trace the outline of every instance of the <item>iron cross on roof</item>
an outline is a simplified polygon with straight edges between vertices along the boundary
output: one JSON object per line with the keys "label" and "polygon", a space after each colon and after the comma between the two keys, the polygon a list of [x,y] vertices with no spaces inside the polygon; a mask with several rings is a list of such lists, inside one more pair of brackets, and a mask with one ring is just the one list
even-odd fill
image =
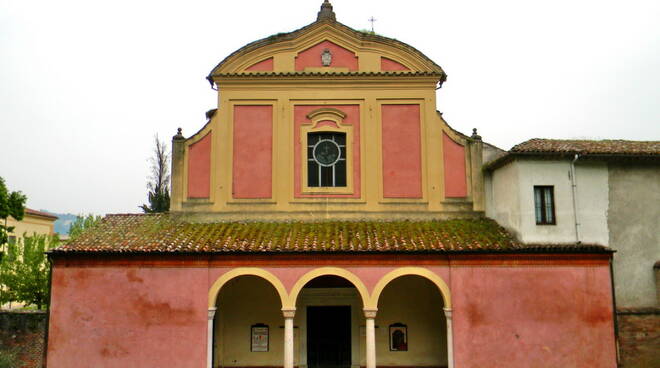
{"label": "iron cross on roof", "polygon": [[374,33],[374,22],[378,20],[377,19],[376,20],[373,16],[369,18],[368,21],[371,22],[371,32]]}

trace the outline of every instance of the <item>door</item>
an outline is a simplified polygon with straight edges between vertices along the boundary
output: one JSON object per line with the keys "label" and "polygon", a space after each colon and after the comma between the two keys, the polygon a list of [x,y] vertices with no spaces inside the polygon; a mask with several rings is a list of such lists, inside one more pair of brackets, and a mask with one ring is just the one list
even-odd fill
{"label": "door", "polygon": [[350,306],[308,306],[307,311],[307,362],[309,368],[349,368],[351,365],[351,311]]}

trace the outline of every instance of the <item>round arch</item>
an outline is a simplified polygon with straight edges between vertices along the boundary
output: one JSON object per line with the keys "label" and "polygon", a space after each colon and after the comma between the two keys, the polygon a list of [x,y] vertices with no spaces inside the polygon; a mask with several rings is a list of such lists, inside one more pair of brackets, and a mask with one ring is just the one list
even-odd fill
{"label": "round arch", "polygon": [[380,279],[374,288],[371,297],[370,303],[376,308],[377,308],[380,295],[386,286],[393,280],[402,276],[411,275],[416,275],[427,279],[436,285],[442,296],[444,304],[444,308],[451,308],[451,296],[449,288],[442,278],[428,269],[420,267],[402,267],[389,272]]}
{"label": "round arch", "polygon": [[322,267],[309,271],[297,280],[292,289],[289,295],[289,303],[288,308],[295,308],[298,295],[302,289],[308,282],[317,277],[329,275],[341,277],[352,283],[358,291],[361,297],[364,309],[368,309],[371,308],[370,300],[368,291],[366,287],[359,277],[347,270],[335,267]]}
{"label": "round arch", "polygon": [[250,268],[246,267],[244,268],[236,268],[229,271],[220,276],[213,284],[209,290],[208,299],[209,303],[208,305],[209,309],[215,308],[218,294],[222,287],[229,281],[234,278],[242,276],[256,276],[266,280],[275,288],[280,297],[282,307],[287,306],[288,295],[284,286],[280,280],[273,274],[265,270],[258,268]]}

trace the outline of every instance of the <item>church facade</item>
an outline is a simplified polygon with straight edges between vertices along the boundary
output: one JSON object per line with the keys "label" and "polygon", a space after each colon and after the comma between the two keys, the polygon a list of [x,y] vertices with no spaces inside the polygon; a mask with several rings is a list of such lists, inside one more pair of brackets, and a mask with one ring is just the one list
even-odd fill
{"label": "church facade", "polygon": [[188,138],[180,131],[173,137],[171,213],[152,215],[108,215],[101,224],[49,254],[53,263],[48,360],[49,367],[93,366],[112,367],[367,367],[616,367],[616,354],[609,249],[595,244],[522,244],[493,220],[484,217],[484,187],[482,169],[484,144],[475,131],[470,137],[452,129],[435,109],[436,88],[447,79],[443,69],[414,48],[393,39],[353,30],[337,21],[331,5],[325,0],[315,22],[290,33],[275,35],[246,45],[215,66],[207,78],[218,95],[218,108],[208,112],[206,125]]}

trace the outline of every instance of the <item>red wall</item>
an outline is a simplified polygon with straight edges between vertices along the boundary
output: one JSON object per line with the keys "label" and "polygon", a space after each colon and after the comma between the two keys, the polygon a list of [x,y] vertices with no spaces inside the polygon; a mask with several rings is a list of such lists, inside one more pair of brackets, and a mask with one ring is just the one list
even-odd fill
{"label": "red wall", "polygon": [[322,52],[327,48],[329,49],[332,55],[332,59],[330,67],[345,67],[352,71],[358,71],[358,59],[353,52],[350,51],[329,41],[324,41],[301,52],[296,56],[295,63],[295,71],[302,71],[307,67],[323,67],[321,57]]}
{"label": "red wall", "polygon": [[514,368],[571,367],[616,367],[612,315],[612,303],[608,265],[583,267],[575,266],[463,267],[451,269],[451,287],[453,291],[454,352],[456,368],[498,367]]}
{"label": "red wall", "polygon": [[234,110],[233,135],[233,197],[245,199],[250,198],[272,198],[272,153],[273,109],[272,105],[235,105]]}
{"label": "red wall", "polygon": [[[315,268],[325,266],[341,267],[355,274],[371,292],[381,277],[394,269],[411,265],[425,268],[439,275],[451,288],[453,307],[454,356],[457,367],[521,367],[616,367],[614,343],[611,290],[607,260],[581,264],[582,261],[555,261],[552,256],[539,257],[540,261],[526,262],[514,256],[506,262],[492,256],[488,262],[469,262],[480,256],[467,256],[468,262],[461,263],[441,256],[328,255],[320,256],[270,255],[222,256],[209,260],[204,257],[175,257],[116,259],[100,257],[72,262],[68,268],[56,261],[53,273],[48,355],[48,367],[205,367],[206,353],[208,289],[223,274],[235,267],[260,267],[274,274],[289,291],[299,278]],[[440,304],[437,313],[443,313]]]}
{"label": "red wall", "polygon": [[[313,197],[360,198],[361,189],[360,170],[361,166],[360,137],[360,114],[359,105],[296,105],[294,108],[294,142],[294,194],[296,198],[307,197]],[[302,189],[301,174],[301,145],[300,130],[302,125],[312,123],[306,116],[311,112],[320,108],[335,108],[346,114],[346,116],[342,123],[353,126],[353,141],[352,148],[354,193],[347,195],[317,195],[301,194]],[[319,126],[328,125],[328,122],[320,122]],[[329,122],[332,126],[334,123]]]}
{"label": "red wall", "polygon": [[246,69],[248,71],[273,71],[274,67],[274,60],[271,56],[271,58],[266,59],[256,63]]}
{"label": "red wall", "polygon": [[422,192],[420,113],[420,105],[411,104],[407,105],[382,105],[382,139],[383,161],[383,195],[387,198],[422,198]]}
{"label": "red wall", "polygon": [[188,198],[209,198],[210,192],[210,176],[211,152],[212,132],[210,132],[200,140],[189,146],[188,163]]}
{"label": "red wall", "polygon": [[466,173],[465,158],[465,148],[461,145],[455,142],[444,133],[443,134],[443,149],[444,171],[445,197],[466,197],[467,195]]}
{"label": "red wall", "polygon": [[207,293],[207,269],[196,268],[135,268],[118,266],[95,268],[78,267],[64,268],[56,267],[53,272],[52,293],[48,347],[48,368],[89,367],[204,367],[206,359]]}
{"label": "red wall", "polygon": [[381,57],[381,70],[384,71],[405,71],[410,70],[410,69],[396,61],[383,57]]}

